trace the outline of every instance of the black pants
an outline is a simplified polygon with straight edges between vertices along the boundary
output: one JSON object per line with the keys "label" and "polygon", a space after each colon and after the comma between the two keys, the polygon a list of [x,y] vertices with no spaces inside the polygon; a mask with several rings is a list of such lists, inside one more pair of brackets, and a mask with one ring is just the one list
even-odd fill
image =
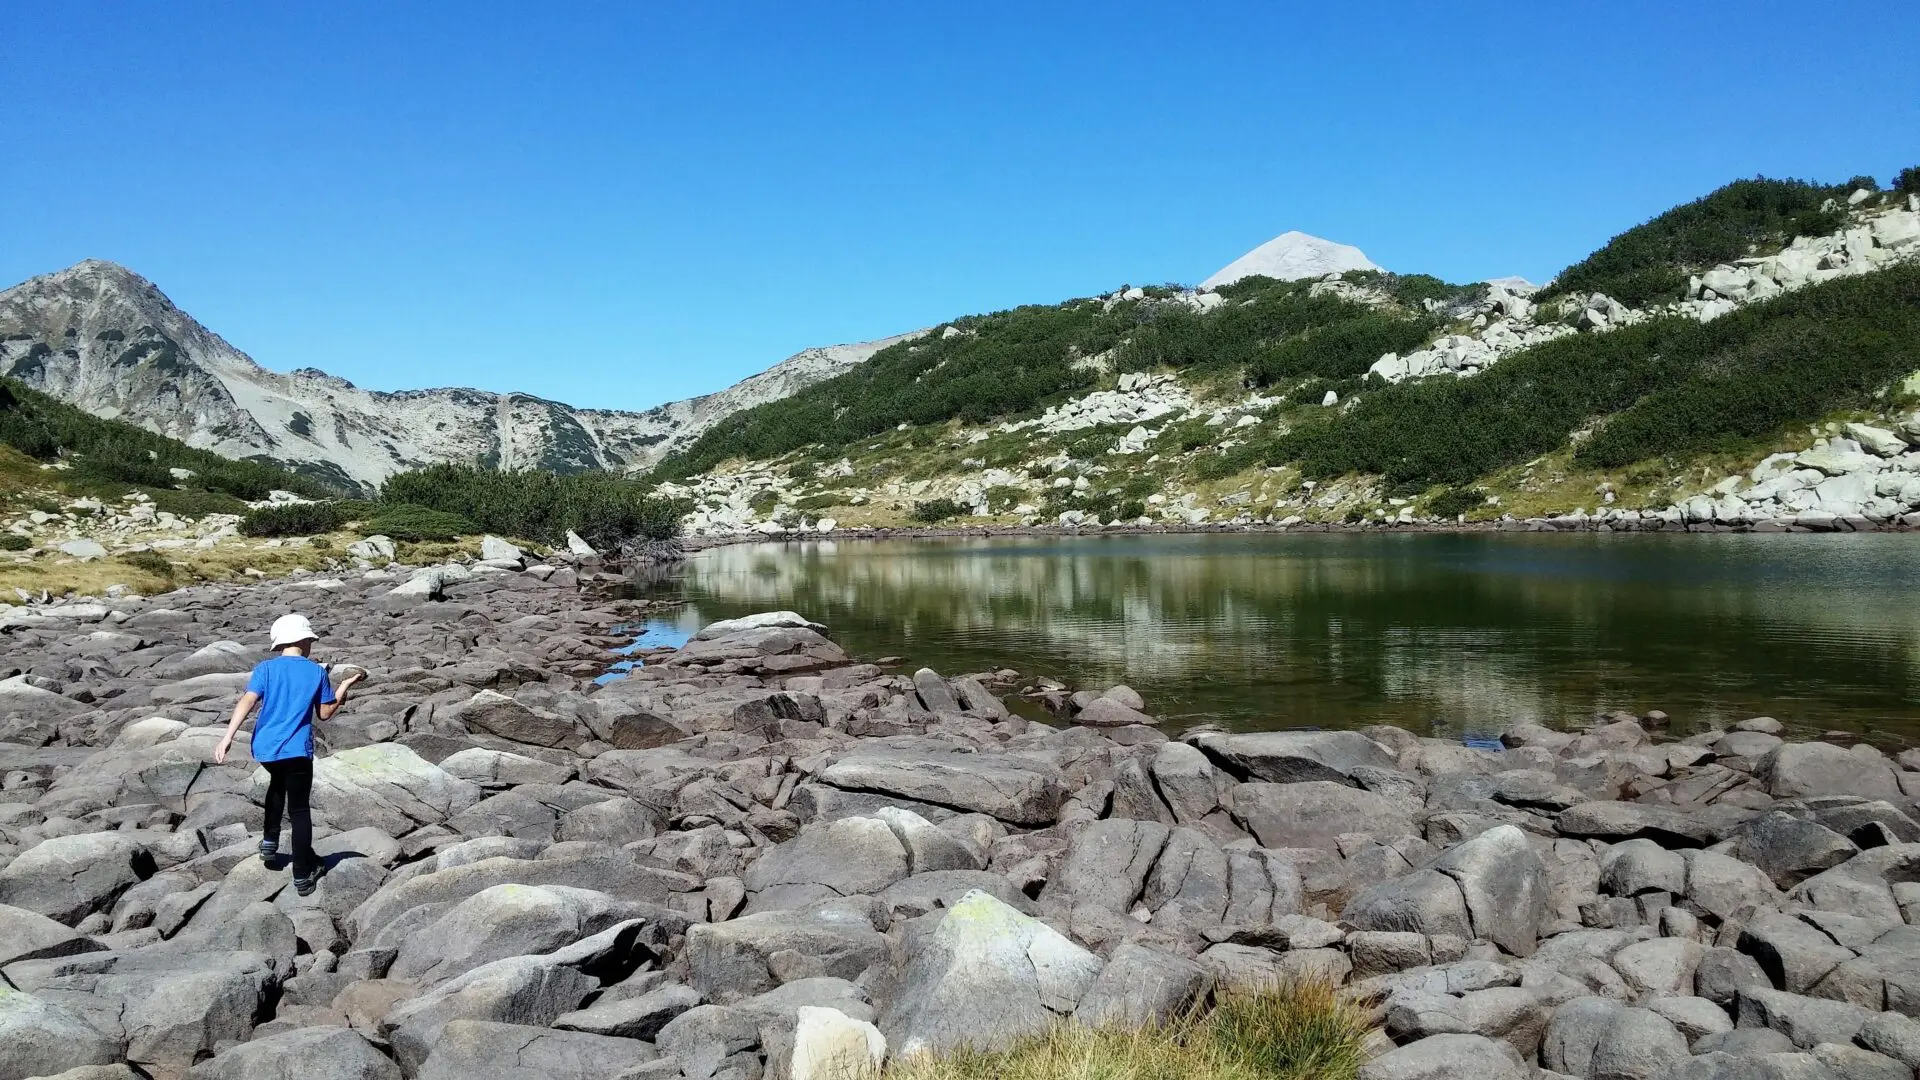
{"label": "black pants", "polygon": [[270,777],[265,807],[264,838],[278,842],[283,810],[291,825],[293,870],[296,876],[307,876],[318,870],[318,861],[313,850],[310,798],[313,775],[313,760],[310,756],[262,763]]}

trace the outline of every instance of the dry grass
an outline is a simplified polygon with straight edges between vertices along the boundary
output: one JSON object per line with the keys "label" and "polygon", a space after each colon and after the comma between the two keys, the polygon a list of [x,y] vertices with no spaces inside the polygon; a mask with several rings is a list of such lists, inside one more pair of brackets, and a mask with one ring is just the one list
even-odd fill
{"label": "dry grass", "polygon": [[1341,999],[1336,990],[1324,983],[1299,983],[1259,992],[1224,996],[1209,1013],[1162,1027],[1139,1030],[1092,1029],[1068,1023],[1001,1053],[966,1051],[938,1058],[921,1057],[891,1064],[882,1080],[1351,1080],[1365,1061],[1369,1028],[1365,1011]]}

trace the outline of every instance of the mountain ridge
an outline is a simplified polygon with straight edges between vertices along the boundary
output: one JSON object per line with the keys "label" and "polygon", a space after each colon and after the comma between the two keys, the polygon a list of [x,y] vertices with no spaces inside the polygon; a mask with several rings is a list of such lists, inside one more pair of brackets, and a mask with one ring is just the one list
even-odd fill
{"label": "mountain ridge", "polygon": [[867,342],[807,348],[725,389],[636,411],[580,408],[523,392],[450,387],[375,392],[313,367],[278,373],[261,365],[174,304],[154,283],[118,263],[91,258],[0,291],[0,372],[103,417],[129,420],[150,430],[232,458],[268,460],[347,488],[366,491],[394,472],[442,461],[468,461],[506,468],[625,470],[644,467],[730,413],[777,398],[842,371],[912,333]]}

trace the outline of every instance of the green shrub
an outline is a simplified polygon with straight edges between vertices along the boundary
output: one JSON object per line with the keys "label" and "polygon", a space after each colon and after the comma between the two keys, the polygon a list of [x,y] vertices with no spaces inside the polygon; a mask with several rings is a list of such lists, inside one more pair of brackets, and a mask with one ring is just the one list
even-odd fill
{"label": "green shrub", "polygon": [[173,579],[177,572],[176,567],[157,551],[148,550],[124,554],[117,557],[120,562],[135,569],[169,581]]}
{"label": "green shrub", "polygon": [[360,526],[363,535],[384,535],[396,541],[445,541],[482,531],[473,522],[461,515],[437,510],[414,504],[397,503],[383,505],[375,515]]}
{"label": "green shrub", "polygon": [[163,488],[147,488],[146,492],[152,500],[156,509],[184,518],[197,519],[212,514],[230,514],[245,515],[249,509],[244,501],[230,494],[200,490],[185,491]]}
{"label": "green shrub", "polygon": [[1427,510],[1432,515],[1444,518],[1457,518],[1485,505],[1486,494],[1480,489],[1464,487],[1447,487],[1427,501]]}
{"label": "green shrub", "polygon": [[[276,488],[315,498],[340,493],[324,482],[292,473],[264,461],[233,461],[123,422],[98,418],[13,380],[0,379],[0,441],[42,461],[70,454],[75,459],[77,476],[159,490],[180,489],[229,495],[254,501]],[[183,481],[175,481],[171,469],[186,469],[194,475]]]}
{"label": "green shrub", "polygon": [[135,442],[102,442],[96,444],[80,456],[77,469],[83,475],[140,486],[171,487],[174,482],[168,466],[159,460],[153,452]]}
{"label": "green shrub", "polygon": [[1920,194],[1920,166],[1911,166],[1901,170],[1897,176],[1894,185],[1894,190],[1903,194]]}
{"label": "green shrub", "polygon": [[315,502],[264,506],[249,510],[242,518],[238,527],[241,534],[253,537],[309,536],[336,530],[344,525],[346,519],[337,505],[327,502]]}
{"label": "green shrub", "polygon": [[1470,379],[1436,378],[1369,389],[1346,408],[1312,415],[1274,443],[1269,461],[1297,460],[1309,479],[1359,472],[1380,475],[1388,485],[1466,485],[1497,469],[1515,465],[1561,446],[1570,432],[1610,416],[1575,454],[1581,463],[1606,469],[1659,454],[1726,448],[1841,408],[1867,406],[1894,378],[1920,368],[1920,266],[1908,264],[1861,276],[1831,281],[1748,306],[1705,324],[1678,317],[1653,320],[1610,332],[1565,337],[1519,352]]}
{"label": "green shrub", "polygon": [[0,551],[8,551],[15,552],[27,550],[33,546],[32,541],[26,537],[11,533],[0,533]]}
{"label": "green shrub", "polygon": [[942,498],[916,502],[910,515],[911,520],[928,525],[937,524],[953,518],[970,515],[971,509],[950,498]]}
{"label": "green shrub", "polygon": [[439,465],[391,476],[382,489],[383,503],[407,503],[456,515],[467,524],[466,532],[483,531],[557,545],[571,529],[598,549],[611,552],[629,541],[666,539],[678,535],[687,507],[683,502],[655,497],[646,485],[613,473],[593,472],[564,475],[528,471],[506,472],[459,465]]}
{"label": "green shrub", "polygon": [[1633,307],[1682,298],[1689,273],[1745,256],[1755,247],[1779,245],[1797,235],[1825,235],[1835,231],[1846,221],[1843,209],[1822,209],[1830,198],[1844,199],[1850,189],[1799,181],[1759,178],[1733,182],[1701,198],[1671,209],[1613,238],[1608,244],[1562,272],[1540,298],[1599,291]]}

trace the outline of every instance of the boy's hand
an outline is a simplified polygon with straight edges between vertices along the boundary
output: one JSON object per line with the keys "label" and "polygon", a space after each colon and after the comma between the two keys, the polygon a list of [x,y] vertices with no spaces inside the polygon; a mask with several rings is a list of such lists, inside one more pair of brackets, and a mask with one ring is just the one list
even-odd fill
{"label": "boy's hand", "polygon": [[231,747],[231,738],[222,738],[215,748],[214,755],[214,762],[218,765],[224,765]]}

